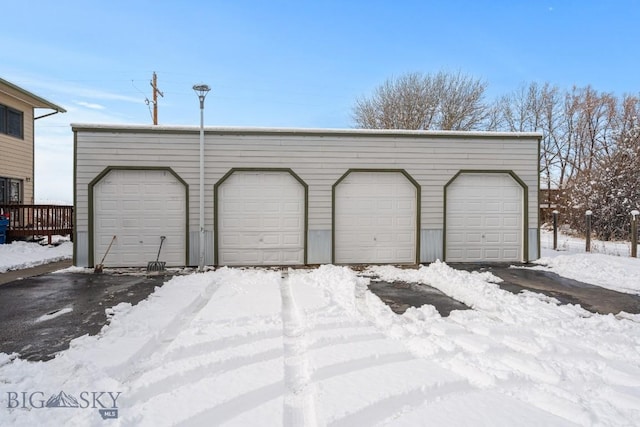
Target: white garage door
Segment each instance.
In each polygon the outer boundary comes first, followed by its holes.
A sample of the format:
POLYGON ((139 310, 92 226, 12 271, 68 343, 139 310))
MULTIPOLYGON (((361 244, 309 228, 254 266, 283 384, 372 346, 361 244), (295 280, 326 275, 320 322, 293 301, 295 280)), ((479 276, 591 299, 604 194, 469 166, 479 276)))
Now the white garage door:
POLYGON ((186 194, 184 185, 170 172, 159 170, 112 170, 94 186, 94 260, 96 264, 100 262, 114 234, 116 239, 105 261, 105 266, 145 267, 149 261, 156 261, 161 236, 166 236, 160 256, 160 261, 165 261, 167 266, 185 266, 186 225, 185 220, 186 194))
POLYGON ((352 172, 335 187, 335 263, 416 263, 417 189, 401 172, 352 172))
POLYGON ((235 171, 218 187, 218 265, 295 265, 304 264, 305 200, 305 191, 303 185, 288 172, 270 171, 235 171))
POLYGON ((523 212, 523 189, 509 174, 503 173, 484 174, 478 173, 465 173, 458 176, 447 188, 446 211, 446 261, 452 262, 493 261, 498 262, 522 260, 523 212))

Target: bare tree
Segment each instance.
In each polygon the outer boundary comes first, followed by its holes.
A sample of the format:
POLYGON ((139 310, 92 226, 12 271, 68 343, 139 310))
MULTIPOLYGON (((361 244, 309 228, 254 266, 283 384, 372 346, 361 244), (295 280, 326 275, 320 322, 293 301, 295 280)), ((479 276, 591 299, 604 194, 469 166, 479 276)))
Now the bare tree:
POLYGON ((559 134, 559 125, 562 114, 561 107, 561 99, 558 88, 546 83, 542 85, 534 82, 527 85, 523 85, 515 91, 500 98, 496 104, 499 117, 500 128, 513 132, 542 132, 542 137, 540 151, 540 169, 541 177, 547 189, 547 196, 551 196, 551 188, 559 184, 556 179, 559 160, 558 146, 562 140, 559 134))
POLYGON ((352 117, 356 127, 376 129, 400 129, 423 130, 433 129, 454 130, 472 130, 481 126, 488 114, 488 107, 482 102, 486 87, 485 83, 459 73, 451 74, 440 72, 434 76, 417 73, 410 73, 395 79, 389 79, 376 89, 371 97, 358 98, 353 108, 352 117))
POLYGON ((437 128, 445 130, 472 130, 481 128, 489 113, 488 107, 484 104, 483 99, 486 88, 486 83, 461 73, 451 74, 441 72, 437 74, 435 79, 436 83, 439 103, 438 114, 436 124, 437 128))

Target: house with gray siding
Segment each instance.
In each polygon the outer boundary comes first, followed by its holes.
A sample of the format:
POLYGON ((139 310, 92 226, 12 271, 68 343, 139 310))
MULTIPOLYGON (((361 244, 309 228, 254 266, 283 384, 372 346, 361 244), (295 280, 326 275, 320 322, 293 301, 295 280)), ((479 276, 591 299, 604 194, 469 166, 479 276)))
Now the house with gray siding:
MULTIPOLYGON (((439 260, 451 262, 519 262, 539 258, 538 194, 539 186, 538 157, 540 133, 520 133, 321 129, 211 128, 204 131, 204 194, 205 264, 217 266, 339 264, 418 264, 439 260)), ((89 267, 99 262, 113 239, 106 266, 144 266, 156 257, 161 236, 166 236, 160 259, 170 266, 198 266, 199 246, 199 182, 200 174, 199 127, 74 124, 75 265, 89 267)))

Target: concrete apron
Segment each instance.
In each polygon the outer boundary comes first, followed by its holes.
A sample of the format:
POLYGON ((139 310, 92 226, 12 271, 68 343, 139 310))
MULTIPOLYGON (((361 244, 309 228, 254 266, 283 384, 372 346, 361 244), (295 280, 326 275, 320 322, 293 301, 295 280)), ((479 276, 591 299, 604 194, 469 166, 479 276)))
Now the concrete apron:
POLYGON ((640 313, 640 296, 611 290, 565 278, 551 272, 521 268, 510 268, 511 264, 468 264, 450 263, 450 267, 460 270, 481 272, 488 271, 504 281, 497 284, 503 289, 516 294, 524 290, 535 292, 556 298, 563 304, 578 304, 590 312, 602 314, 617 314, 622 311, 634 314, 640 313))

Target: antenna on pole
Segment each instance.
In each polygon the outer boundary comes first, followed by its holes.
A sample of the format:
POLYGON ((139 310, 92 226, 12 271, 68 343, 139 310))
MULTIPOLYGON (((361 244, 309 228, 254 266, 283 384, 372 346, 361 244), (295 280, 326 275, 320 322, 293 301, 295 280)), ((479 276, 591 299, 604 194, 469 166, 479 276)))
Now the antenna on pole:
POLYGON ((152 77, 151 85, 153 89, 153 124, 156 125, 158 124, 158 108, 157 97, 158 93, 162 98, 164 96, 162 92, 157 88, 157 75, 155 71, 154 70, 152 77))

